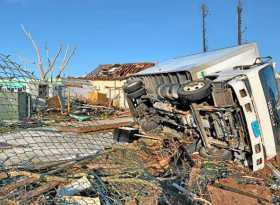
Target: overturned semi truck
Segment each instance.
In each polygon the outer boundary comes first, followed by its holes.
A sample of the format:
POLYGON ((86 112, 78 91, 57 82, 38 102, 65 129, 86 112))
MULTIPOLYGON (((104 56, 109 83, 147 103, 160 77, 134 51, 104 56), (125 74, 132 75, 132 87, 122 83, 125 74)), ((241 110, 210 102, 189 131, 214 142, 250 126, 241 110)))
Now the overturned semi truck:
POLYGON ((238 160, 255 171, 264 167, 265 160, 273 158, 279 150, 280 144, 279 93, 274 64, 271 57, 261 58, 256 43, 250 43, 242 45, 173 59, 158 64, 150 68, 129 77, 124 88, 130 109, 136 121, 144 132, 159 132, 164 129, 171 129, 180 136, 192 138, 197 143, 200 154, 208 158, 231 159, 238 160))

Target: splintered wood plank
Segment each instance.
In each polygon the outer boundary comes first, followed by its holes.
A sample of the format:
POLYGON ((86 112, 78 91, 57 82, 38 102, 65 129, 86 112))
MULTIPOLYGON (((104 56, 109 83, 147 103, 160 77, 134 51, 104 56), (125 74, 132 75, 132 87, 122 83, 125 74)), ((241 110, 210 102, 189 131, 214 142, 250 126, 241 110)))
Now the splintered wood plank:
POLYGON ((11 177, 22 176, 34 178, 39 179, 37 180, 42 179, 48 181, 52 181, 67 182, 67 179, 65 178, 55 176, 40 174, 30 172, 26 171, 11 171, 7 173, 7 176, 11 177))
POLYGON ((31 199, 47 192, 51 190, 56 188, 61 182, 53 181, 51 182, 49 182, 45 184, 43 184, 37 188, 26 193, 20 196, 19 195, 18 202, 19 204, 23 204, 27 202, 27 201, 31 199))
POLYGON ((30 178, 26 178, 18 180, 12 183, 6 185, 2 187, 1 188, 0 192, 0 196, 4 196, 15 190, 19 187, 28 185, 33 183, 37 181, 39 179, 32 177, 30 178))
POLYGON ((58 131, 63 132, 68 132, 81 133, 98 132, 112 130, 122 126, 127 126, 131 124, 131 122, 119 122, 121 123, 116 123, 100 125, 87 126, 81 127, 57 127, 58 131))

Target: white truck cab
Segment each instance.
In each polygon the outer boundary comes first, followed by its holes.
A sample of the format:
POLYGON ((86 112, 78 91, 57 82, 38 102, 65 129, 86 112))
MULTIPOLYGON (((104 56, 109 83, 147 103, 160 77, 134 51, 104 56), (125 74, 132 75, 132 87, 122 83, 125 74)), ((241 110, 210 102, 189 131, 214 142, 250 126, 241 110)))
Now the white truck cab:
POLYGON ((245 116, 250 138, 250 142, 252 153, 253 170, 257 170, 263 168, 264 166, 265 159, 270 159, 277 155, 277 144, 280 145, 279 112, 279 97, 278 84, 275 75, 275 71, 273 67, 273 63, 271 61, 260 65, 251 66, 244 69, 241 67, 236 67, 235 69, 219 72, 218 77, 214 81, 227 81, 234 91, 245 116))

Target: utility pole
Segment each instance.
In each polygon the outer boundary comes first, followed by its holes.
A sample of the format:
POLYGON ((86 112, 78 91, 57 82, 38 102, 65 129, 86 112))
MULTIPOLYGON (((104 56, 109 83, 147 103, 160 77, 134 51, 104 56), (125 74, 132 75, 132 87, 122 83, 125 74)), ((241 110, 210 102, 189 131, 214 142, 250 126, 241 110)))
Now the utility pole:
POLYGON ((238 1, 237 10, 237 25, 238 23, 237 27, 238 43, 238 45, 241 45, 242 43, 242 32, 243 34, 242 29, 242 13, 243 9, 242 5, 241 0, 238 1))
POLYGON ((203 48, 203 52, 206 52, 208 50, 207 43, 206 29, 206 25, 205 20, 208 14, 208 9, 206 5, 204 4, 202 4, 201 7, 202 23, 202 38, 203 48))

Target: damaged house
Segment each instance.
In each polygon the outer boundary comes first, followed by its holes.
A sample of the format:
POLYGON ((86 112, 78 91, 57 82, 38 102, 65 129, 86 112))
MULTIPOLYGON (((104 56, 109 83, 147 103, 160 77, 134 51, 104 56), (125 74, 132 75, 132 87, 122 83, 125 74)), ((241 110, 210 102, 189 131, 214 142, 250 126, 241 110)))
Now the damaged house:
POLYGON ((125 82, 125 79, 130 75, 144 70, 150 67, 154 66, 154 63, 149 63, 146 62, 142 63, 138 63, 116 64, 107 64, 101 65, 94 70, 86 75, 85 78, 86 80, 90 80, 93 86, 98 93, 106 94, 107 98, 113 102, 113 106, 119 107, 124 109, 128 107, 122 88, 125 82))

